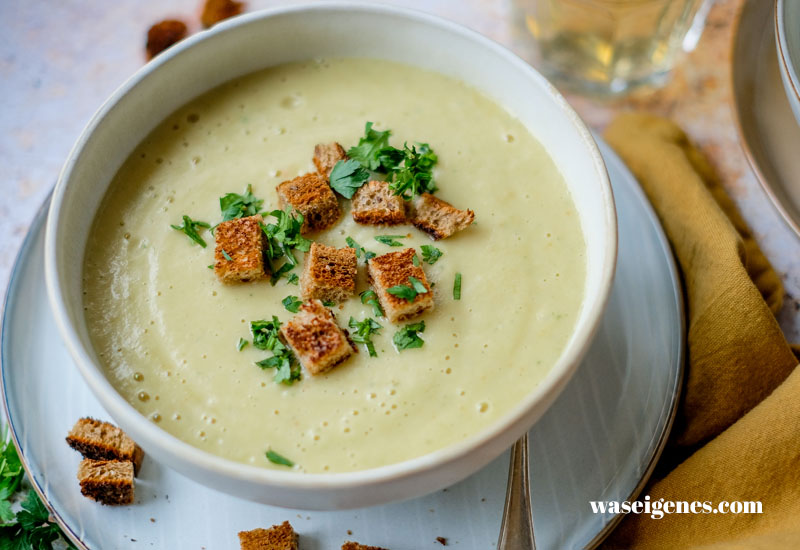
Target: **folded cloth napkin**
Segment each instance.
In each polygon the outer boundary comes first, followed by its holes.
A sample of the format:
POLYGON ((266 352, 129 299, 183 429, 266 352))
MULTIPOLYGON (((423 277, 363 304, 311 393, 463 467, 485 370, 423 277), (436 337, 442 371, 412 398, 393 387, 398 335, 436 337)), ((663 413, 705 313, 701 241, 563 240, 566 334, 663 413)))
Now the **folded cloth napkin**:
POLYGON ((722 501, 761 501, 763 514, 669 514, 658 520, 644 514, 629 514, 604 544, 604 548, 800 548, 800 374, 795 357, 774 316, 782 305, 783 289, 778 278, 703 154, 691 143, 684 132, 669 120, 647 114, 627 113, 618 117, 607 129, 606 138, 637 177, 658 214, 671 243, 683 276, 688 327, 687 365, 682 397, 670 441, 653 479, 639 500, 646 494, 653 500, 711 502, 715 508, 722 501))

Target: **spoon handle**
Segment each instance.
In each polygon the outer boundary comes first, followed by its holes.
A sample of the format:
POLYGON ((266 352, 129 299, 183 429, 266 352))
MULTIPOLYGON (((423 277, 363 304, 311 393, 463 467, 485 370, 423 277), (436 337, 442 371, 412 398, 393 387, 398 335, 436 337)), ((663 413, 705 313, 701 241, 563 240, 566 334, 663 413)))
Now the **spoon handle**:
POLYGON ((496 550, 535 550, 532 513, 530 495, 528 449, 528 437, 527 432, 512 446, 506 498, 498 542, 496 550))

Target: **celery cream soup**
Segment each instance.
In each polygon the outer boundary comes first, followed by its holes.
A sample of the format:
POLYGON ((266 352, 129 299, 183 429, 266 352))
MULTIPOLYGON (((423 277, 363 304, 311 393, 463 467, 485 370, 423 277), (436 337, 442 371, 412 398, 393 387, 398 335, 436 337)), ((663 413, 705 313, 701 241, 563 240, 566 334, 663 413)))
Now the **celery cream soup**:
MULTIPOLYGON (((578 215, 562 177, 545 150, 512 115, 480 93, 458 81, 412 67, 377 60, 343 59, 282 65, 235 80, 205 94, 171 115, 140 144, 119 170, 99 210, 86 251, 84 278, 85 304, 92 339, 107 376, 119 392, 144 415, 181 440, 221 457, 268 468, 289 469, 266 460, 267 449, 294 461, 296 471, 317 473, 361 470, 403 461, 440 449, 482 431, 506 414, 537 386, 558 359, 571 334, 582 303, 585 280, 585 246, 578 215), (252 340, 249 322, 278 316, 284 323, 293 316, 280 301, 301 291, 284 277, 273 287, 268 280, 224 286, 208 266, 214 263, 214 237, 205 229, 201 234, 209 246, 204 249, 169 225, 179 225, 184 214, 216 225, 221 219, 219 198, 227 192, 242 193, 249 183, 266 211, 278 208, 275 186, 313 169, 314 144, 336 141, 348 148, 358 143, 368 120, 379 130, 392 129, 391 145, 427 141, 440 159, 434 171, 439 197, 459 208, 475 210, 475 224, 447 239, 435 242, 411 225, 384 228, 354 224, 347 201, 340 198, 344 214, 335 227, 307 237, 330 246, 344 247, 348 236, 375 254, 400 250, 375 241, 375 235, 412 235, 402 240, 404 246, 434 245, 444 253, 434 265, 422 264, 435 294, 435 310, 397 325, 376 317, 384 329, 373 338, 378 356, 372 359, 364 349, 326 374, 302 379, 290 386, 273 382, 274 371, 254 365, 271 354, 250 345, 237 351, 239 339, 252 340), (423 347, 397 351, 391 336, 406 324, 423 319, 426 324, 423 347), (461 300, 453 300, 455 273, 462 273, 461 300)), ((357 296, 334 308, 340 327, 374 314, 357 296)), ((362 256, 356 293, 369 288, 362 256)))

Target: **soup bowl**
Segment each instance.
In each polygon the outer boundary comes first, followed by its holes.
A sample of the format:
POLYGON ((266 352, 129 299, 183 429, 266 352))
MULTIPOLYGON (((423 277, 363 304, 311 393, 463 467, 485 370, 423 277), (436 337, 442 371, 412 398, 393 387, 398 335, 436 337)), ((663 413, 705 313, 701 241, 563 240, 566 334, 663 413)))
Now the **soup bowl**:
POLYGON ((617 235, 614 202, 604 164, 589 131, 559 93, 542 76, 514 54, 477 33, 438 17, 400 8, 348 2, 329 3, 277 8, 240 16, 191 37, 156 57, 122 85, 94 115, 68 157, 54 192, 46 233, 46 278, 49 296, 61 334, 88 386, 112 418, 155 460, 205 485, 250 500, 287 507, 318 510, 363 507, 419 496, 458 482, 496 458, 539 419, 569 381, 593 337, 609 295, 615 267, 617 235), (105 374, 90 338, 82 297, 83 260, 93 218, 113 178, 128 155, 169 114, 197 96, 233 78, 279 64, 325 57, 365 57, 404 63, 453 77, 483 92, 516 117, 543 146, 560 170, 575 203, 586 246, 586 274, 583 291, 584 299, 568 343, 543 380, 506 414, 490 427, 442 449, 395 464, 346 473, 306 473, 278 471, 223 459, 178 439, 141 414, 117 392, 105 374))

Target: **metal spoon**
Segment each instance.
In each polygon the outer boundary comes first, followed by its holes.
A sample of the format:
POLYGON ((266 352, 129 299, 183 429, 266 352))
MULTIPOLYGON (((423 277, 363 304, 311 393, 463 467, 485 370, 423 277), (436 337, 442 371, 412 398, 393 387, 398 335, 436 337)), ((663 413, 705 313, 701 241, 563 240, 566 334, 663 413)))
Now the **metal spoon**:
POLYGON ((529 479, 528 444, 528 436, 526 432, 512 447, 505 504, 497 547, 497 550, 535 550, 529 479))

